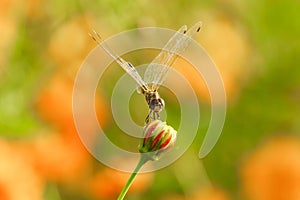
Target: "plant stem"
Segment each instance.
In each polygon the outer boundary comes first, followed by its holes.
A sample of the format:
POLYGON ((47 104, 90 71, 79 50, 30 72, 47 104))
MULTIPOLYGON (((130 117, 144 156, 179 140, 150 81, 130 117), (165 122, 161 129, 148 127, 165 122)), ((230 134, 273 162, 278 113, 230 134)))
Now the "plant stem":
POLYGON ((117 199, 118 200, 123 200, 132 183, 138 172, 141 168, 141 167, 150 159, 146 157, 142 155, 141 155, 140 159, 136 167, 132 173, 126 184, 122 190, 120 194, 117 199))

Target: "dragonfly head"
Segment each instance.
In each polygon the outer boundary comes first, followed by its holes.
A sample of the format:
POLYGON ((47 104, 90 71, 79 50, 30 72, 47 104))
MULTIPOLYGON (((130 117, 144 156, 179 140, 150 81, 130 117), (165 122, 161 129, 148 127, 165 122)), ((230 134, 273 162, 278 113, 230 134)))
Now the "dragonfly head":
POLYGON ((157 113, 163 110, 165 106, 164 100, 161 98, 155 98, 157 99, 153 99, 150 101, 149 108, 155 112, 157 112, 157 113))
POLYGON ((151 110, 157 113, 164 109, 165 105, 164 100, 161 98, 160 97, 157 91, 150 91, 145 94, 145 97, 150 109, 151 110))

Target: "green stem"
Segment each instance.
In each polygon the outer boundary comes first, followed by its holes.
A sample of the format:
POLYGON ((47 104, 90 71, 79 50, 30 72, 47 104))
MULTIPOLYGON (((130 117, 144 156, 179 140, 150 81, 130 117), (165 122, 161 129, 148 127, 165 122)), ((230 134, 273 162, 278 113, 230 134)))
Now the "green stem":
POLYGON ((146 157, 142 155, 141 155, 140 159, 136 167, 132 173, 126 184, 118 197, 118 199, 116 200, 123 200, 132 183, 138 172, 141 168, 141 167, 150 159, 146 157))

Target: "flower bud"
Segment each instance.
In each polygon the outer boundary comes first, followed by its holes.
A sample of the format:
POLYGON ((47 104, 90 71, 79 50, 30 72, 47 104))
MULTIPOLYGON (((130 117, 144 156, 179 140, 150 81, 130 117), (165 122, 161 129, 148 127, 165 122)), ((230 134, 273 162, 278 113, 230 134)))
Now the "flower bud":
POLYGON ((171 149, 174 145, 175 144, 177 131, 175 130, 170 126, 166 125, 166 122, 163 122, 159 120, 154 120, 150 122, 144 127, 143 132, 144 137, 141 144, 140 143, 139 149, 140 153, 150 153, 148 154, 151 160, 158 160, 163 152, 166 152, 171 149))

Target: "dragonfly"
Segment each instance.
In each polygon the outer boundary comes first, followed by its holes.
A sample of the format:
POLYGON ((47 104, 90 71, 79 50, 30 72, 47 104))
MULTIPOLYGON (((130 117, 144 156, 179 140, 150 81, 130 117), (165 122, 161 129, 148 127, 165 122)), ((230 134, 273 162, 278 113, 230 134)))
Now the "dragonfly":
POLYGON ((165 103, 163 99, 159 96, 158 90, 166 78, 168 73, 170 69, 174 64, 179 55, 183 53, 188 47, 193 40, 191 39, 195 33, 199 32, 202 26, 202 21, 198 22, 189 29, 184 25, 173 35, 162 49, 161 51, 147 67, 144 76, 144 81, 141 77, 134 66, 129 62, 128 62, 121 57, 107 45, 100 35, 94 30, 90 34, 91 38, 110 56, 136 81, 140 88, 141 93, 145 96, 145 99, 149 107, 149 111, 147 116, 145 120, 146 124, 153 120, 160 119, 160 112, 165 108, 165 103))

